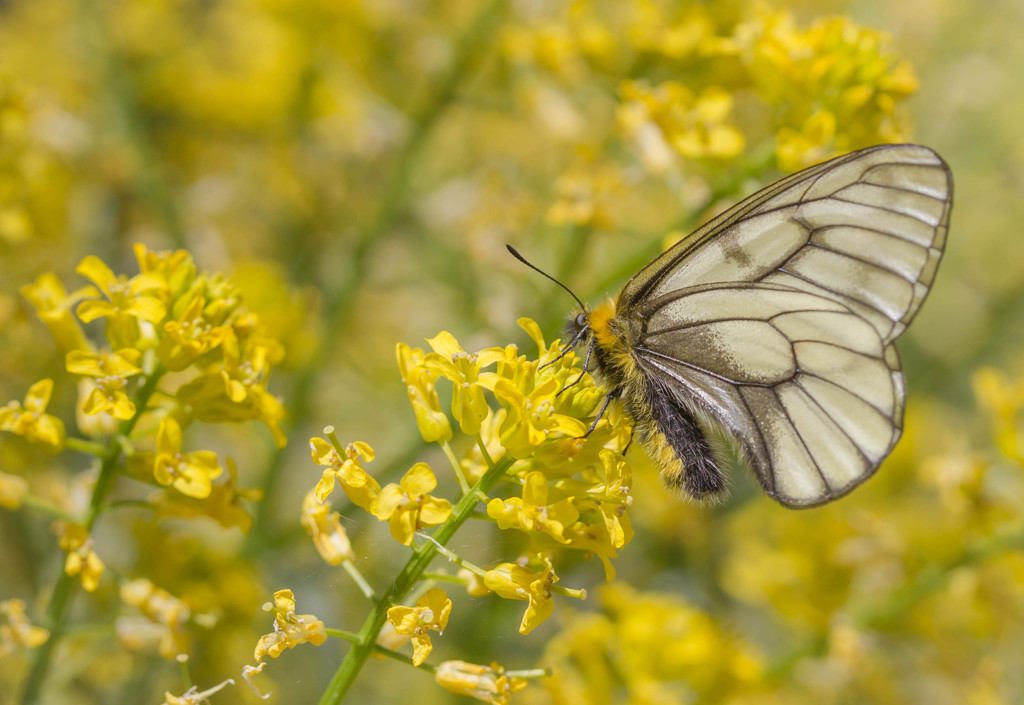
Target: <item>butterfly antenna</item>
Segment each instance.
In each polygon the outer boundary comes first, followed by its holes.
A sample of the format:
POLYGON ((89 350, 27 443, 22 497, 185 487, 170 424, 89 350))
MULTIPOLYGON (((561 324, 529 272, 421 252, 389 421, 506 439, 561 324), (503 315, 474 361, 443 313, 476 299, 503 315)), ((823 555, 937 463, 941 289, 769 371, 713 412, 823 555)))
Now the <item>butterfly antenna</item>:
POLYGON ((524 258, 513 246, 506 244, 506 247, 513 256, 521 262, 550 280, 568 292, 579 305, 582 311, 586 311, 586 307, 583 303, 567 286, 550 275, 537 267, 524 258))

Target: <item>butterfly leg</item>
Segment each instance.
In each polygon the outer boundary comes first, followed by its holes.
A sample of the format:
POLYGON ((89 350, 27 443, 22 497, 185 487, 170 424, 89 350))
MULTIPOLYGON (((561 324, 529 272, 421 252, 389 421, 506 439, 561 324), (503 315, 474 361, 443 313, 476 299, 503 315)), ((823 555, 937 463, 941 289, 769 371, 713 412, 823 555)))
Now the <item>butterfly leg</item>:
POLYGON ((604 402, 597 415, 585 434, 579 438, 587 438, 594 430, 606 411, 611 402, 616 396, 614 393, 610 393, 605 397, 604 402))
MULTIPOLYGON (((578 377, 572 382, 561 389, 555 396, 559 395, 581 382, 584 376, 588 371, 595 343, 593 339, 591 339, 588 348, 582 371, 578 377)), ((555 361, 561 357, 560 355, 555 361)))

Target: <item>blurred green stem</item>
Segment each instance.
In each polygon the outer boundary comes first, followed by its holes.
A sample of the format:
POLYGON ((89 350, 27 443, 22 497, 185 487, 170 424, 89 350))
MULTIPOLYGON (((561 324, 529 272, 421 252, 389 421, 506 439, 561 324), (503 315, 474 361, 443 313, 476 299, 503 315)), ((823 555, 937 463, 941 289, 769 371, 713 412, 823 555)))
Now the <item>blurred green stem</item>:
MULTIPOLYGON (((47 620, 46 628, 50 631, 49 639, 34 652, 35 659, 30 670, 21 699, 22 705, 31 705, 39 702, 40 693, 46 678, 55 648, 64 631, 67 613, 78 584, 78 578, 67 574, 62 569, 46 612, 47 620)), ((105 499, 116 478, 118 464, 122 454, 121 438, 126 437, 131 433, 141 415, 146 412, 147 405, 165 371, 158 367, 139 390, 135 402, 137 411, 133 417, 122 422, 117 432, 110 437, 106 444, 98 476, 94 487, 84 525, 90 534, 104 506, 105 499)))
POLYGON ((437 528, 429 541, 425 541, 414 548, 412 555, 389 589, 365 621, 358 635, 359 640, 349 651, 320 700, 320 705, 337 705, 342 702, 368 658, 376 649, 376 639, 387 618, 387 609, 400 603, 422 577, 426 569, 437 554, 440 546, 444 546, 474 511, 478 503, 476 492, 487 492, 502 478, 515 461, 509 457, 504 457, 489 468, 469 493, 465 494, 455 506, 449 518, 437 528))
POLYGON ((82 453, 97 456, 102 456, 106 450, 104 445, 96 442, 84 439, 72 437, 65 437, 64 447, 71 450, 75 450, 82 453))
MULTIPOLYGON (((491 46, 490 40, 510 0, 491 0, 474 20, 461 38, 448 72, 417 114, 412 132, 397 158, 395 169, 386 189, 376 216, 370 224, 358 237, 348 257, 348 275, 340 285, 328 293, 324 313, 326 324, 323 338, 309 363, 297 373, 293 388, 287 397, 291 406, 285 433, 289 438, 298 421, 306 417, 311 393, 322 370, 326 365, 328 355, 335 354, 338 340, 345 334, 357 294, 370 270, 369 263, 374 249, 404 210, 410 175, 424 144, 432 129, 456 96, 457 89, 476 63, 480 55, 491 46)), ((249 551, 255 551, 268 532, 276 485, 284 464, 284 449, 274 449, 263 483, 263 501, 258 504, 253 528, 246 546, 249 551)))
POLYGON ((100 63, 100 85, 106 88, 108 101, 126 139, 134 153, 141 196, 156 213, 162 223, 164 232, 178 248, 186 247, 183 224, 165 175, 161 169, 159 156, 154 146, 139 105, 139 99, 129 76, 122 65, 106 27, 100 3, 95 0, 82 0, 79 4, 82 18, 82 29, 91 44, 90 48, 100 63))

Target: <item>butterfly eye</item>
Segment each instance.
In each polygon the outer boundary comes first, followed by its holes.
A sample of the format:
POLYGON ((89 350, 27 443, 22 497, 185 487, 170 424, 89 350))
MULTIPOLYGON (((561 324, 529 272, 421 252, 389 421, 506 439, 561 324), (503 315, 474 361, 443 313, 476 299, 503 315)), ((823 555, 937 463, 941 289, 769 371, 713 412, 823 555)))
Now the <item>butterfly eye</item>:
POLYGON ((575 325, 578 330, 582 330, 589 327, 589 325, 586 313, 580 312, 582 313, 578 314, 575 320, 575 325))

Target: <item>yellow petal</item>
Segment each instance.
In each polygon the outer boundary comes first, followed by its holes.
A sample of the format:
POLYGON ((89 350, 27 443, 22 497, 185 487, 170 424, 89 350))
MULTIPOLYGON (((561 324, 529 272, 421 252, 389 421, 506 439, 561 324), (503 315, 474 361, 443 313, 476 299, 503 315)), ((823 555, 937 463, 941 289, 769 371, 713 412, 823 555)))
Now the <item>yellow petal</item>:
POLYGON ((465 352, 458 343, 458 342, 452 334, 446 331, 442 331, 436 336, 426 341, 434 351, 436 353, 450 359, 454 354, 465 352))
POLYGON ((109 285, 117 282, 117 278, 109 267, 101 260, 97 257, 91 255, 84 258, 76 268, 76 272, 84 276, 90 280, 104 291, 108 290, 109 285))
POLYGON ((182 436, 182 431, 180 426, 176 420, 170 417, 166 417, 160 421, 157 436, 157 449, 158 453, 165 453, 176 454, 181 450, 182 436))
POLYGON ((437 483, 436 477, 427 463, 420 462, 411 467, 402 479, 401 484, 402 489, 412 497, 427 494, 436 487, 437 483))

